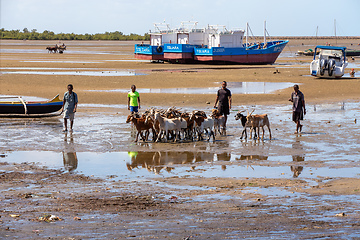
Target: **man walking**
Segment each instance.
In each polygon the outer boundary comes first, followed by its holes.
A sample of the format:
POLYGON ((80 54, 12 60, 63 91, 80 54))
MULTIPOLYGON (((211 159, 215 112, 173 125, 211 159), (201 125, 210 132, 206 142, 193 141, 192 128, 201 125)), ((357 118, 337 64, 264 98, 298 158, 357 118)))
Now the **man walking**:
POLYGON ((134 85, 132 85, 131 88, 132 91, 128 93, 128 111, 129 109, 131 113, 137 113, 140 108, 140 99, 139 94, 136 90, 136 86, 134 85))
POLYGON ((224 81, 222 83, 222 88, 218 90, 216 100, 214 106, 215 109, 217 104, 219 101, 218 108, 219 112, 222 116, 223 114, 225 119, 224 124, 224 130, 226 129, 227 117, 227 115, 229 115, 231 107, 232 100, 231 97, 231 92, 227 87, 227 83, 228 82, 224 81))
POLYGON ((68 91, 64 93, 63 104, 62 110, 64 111, 64 130, 62 131, 66 132, 68 131, 67 124, 67 119, 71 120, 70 121, 70 131, 73 131, 73 127, 74 117, 77 107, 78 101, 77 93, 73 92, 73 85, 71 84, 70 83, 67 87, 68 91))
POLYGON ((302 92, 299 90, 299 86, 297 85, 298 84, 294 85, 294 92, 292 92, 291 96, 289 100, 289 101, 293 102, 293 112, 292 119, 296 124, 296 129, 295 134, 296 134, 302 131, 302 129, 303 125, 301 125, 300 120, 303 120, 303 117, 306 113, 304 96, 302 92))

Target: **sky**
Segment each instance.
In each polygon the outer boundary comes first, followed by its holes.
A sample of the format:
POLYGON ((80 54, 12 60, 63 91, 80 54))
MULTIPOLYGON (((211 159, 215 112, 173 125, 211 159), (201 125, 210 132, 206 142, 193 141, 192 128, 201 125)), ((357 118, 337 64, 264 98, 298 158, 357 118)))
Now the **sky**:
POLYGON ((50 31, 57 33, 65 33, 90 34, 119 31, 125 34, 135 33, 142 35, 154 29, 154 23, 165 22, 170 24, 171 28, 178 28, 181 21, 197 21, 199 28, 209 25, 226 25, 227 29, 245 29, 248 21, 254 35, 263 35, 264 20, 266 22, 267 30, 271 36, 316 36, 316 30, 318 26, 318 36, 334 36, 336 27, 336 36, 360 36, 360 0, 278 0, 274 1, 268 0, 215 0, 159 0, 155 1, 143 0, 6 0, 0 0, 0 27, 9 30, 37 29, 37 32, 50 31))

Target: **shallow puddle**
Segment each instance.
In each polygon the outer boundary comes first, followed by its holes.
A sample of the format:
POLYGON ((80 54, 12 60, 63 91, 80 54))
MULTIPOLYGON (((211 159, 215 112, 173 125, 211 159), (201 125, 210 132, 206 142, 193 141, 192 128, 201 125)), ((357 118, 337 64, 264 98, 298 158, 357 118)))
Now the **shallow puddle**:
MULTIPOLYGON (((74 50, 65 50, 63 54, 92 54, 92 55, 96 54, 105 55, 103 54, 116 55, 129 55, 129 53, 128 52, 116 51, 92 51, 74 50)), ((39 53, 41 54, 48 53, 48 50, 45 49, 45 46, 44 49, 6 49, 0 48, 0 53, 39 53)))
POLYGON ((118 60, 105 60, 103 61, 110 62, 150 62, 147 60, 131 59, 120 59, 118 60))
MULTIPOLYGON (((55 67, 57 68, 49 67, 0 67, 0 70, 80 70, 78 71, 85 70, 94 70, 94 68, 61 68, 55 67)), ((101 69, 96 69, 95 67, 95 70, 99 70, 101 69)))
POLYGON ((15 72, 0 72, 3 74, 16 74, 37 75, 62 75, 83 76, 131 76, 142 75, 146 75, 146 74, 133 71, 61 71, 55 72, 47 71, 49 72, 44 71, 40 72, 41 71, 17 71, 15 72))
MULTIPOLYGON (((0 93, 0 102, 3 101, 19 101, 18 96, 8 95, 1 95, 0 93)), ((28 96, 19 96, 25 101, 45 101, 50 99, 40 98, 42 97, 28 96)))
MULTIPOLYGON (((265 178, 299 178, 311 183, 318 179, 341 177, 359 177, 360 169, 360 146, 358 122, 354 121, 360 117, 360 102, 340 102, 335 103, 308 105, 308 112, 305 117, 303 133, 298 135, 294 134, 295 126, 291 119, 291 105, 283 105, 233 106, 237 110, 254 110, 256 114, 267 113, 270 119, 273 138, 270 142, 267 128, 265 132, 265 141, 239 140, 242 129, 239 122, 234 120, 235 110, 228 118, 227 136, 216 136, 216 141, 183 141, 179 143, 155 143, 151 141, 134 143, 135 133, 130 124, 125 123, 127 112, 126 105, 79 104, 79 111, 75 120, 75 132, 66 134, 62 133, 62 118, 40 119, 0 119, 0 162, 30 162, 55 168, 64 168, 68 171, 74 171, 103 178, 126 179, 151 179, 158 176, 167 177, 179 176, 184 177, 265 178), (110 112, 98 112, 105 108, 110 112)), ((212 110, 210 106, 203 111, 208 113, 212 110)), ((183 111, 193 111, 193 108, 184 108, 183 111)))
MULTIPOLYGON (((47 51, 44 47, 44 50, 40 49, 8 49, 0 48, 0 53, 46 53, 47 51)), ((3 45, 2 43, 1 45, 3 45)))
POLYGON ((63 60, 25 60, 23 61, 19 61, 22 62, 39 63, 102 63, 104 62, 96 61, 79 61, 63 60))
POLYGON ((243 178, 300 178, 304 179, 322 176, 341 177, 359 177, 360 167, 339 168, 306 166, 305 158, 290 156, 271 156, 249 155, 239 155, 228 153, 222 153, 218 154, 203 152, 163 152, 159 151, 151 152, 111 152, 105 153, 83 152, 76 153, 72 151, 71 146, 61 153, 55 152, 32 152, 22 151, 7 153, 0 161, 12 163, 33 162, 50 167, 57 168, 64 168, 68 171, 75 171, 89 176, 93 176, 103 178, 110 178, 120 180, 134 180, 140 177, 152 178, 158 175, 165 177, 177 176, 182 177, 188 176, 197 177, 243 178), (280 161, 288 164, 277 166, 271 165, 280 161))
POLYGON ((354 62, 349 62, 347 66, 348 69, 351 68, 349 69, 354 68, 360 68, 360 63, 354 62))
MULTIPOLYGON (((333 79, 336 80, 341 80, 342 78, 351 79, 359 79, 360 77, 360 73, 358 73, 353 76, 350 75, 350 73, 345 73, 341 78, 333 79)), ((318 78, 320 77, 315 77, 311 75, 301 75, 304 77, 309 77, 318 78)))
MULTIPOLYGON (((228 82, 228 88, 231 89, 232 94, 267 94, 283 89, 291 87, 295 84, 294 83, 286 82, 228 82)), ((136 90, 140 93, 158 93, 181 94, 213 94, 217 92, 220 88, 218 87, 209 87, 207 88, 150 88, 152 89, 146 88, 139 88, 136 90)), ((113 89, 109 90, 89 90, 87 91, 104 92, 118 92, 125 93, 131 91, 128 89, 113 89)), ((216 83, 217 86, 221 83, 216 83)))

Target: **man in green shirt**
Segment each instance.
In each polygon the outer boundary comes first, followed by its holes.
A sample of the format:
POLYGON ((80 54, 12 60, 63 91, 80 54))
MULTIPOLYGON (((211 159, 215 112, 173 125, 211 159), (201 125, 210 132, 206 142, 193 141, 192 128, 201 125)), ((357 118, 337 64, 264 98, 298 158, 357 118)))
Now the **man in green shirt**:
POLYGON ((140 108, 140 99, 139 94, 136 90, 136 86, 134 85, 132 85, 131 88, 132 91, 128 93, 128 110, 132 111, 130 112, 133 113, 137 113, 140 108))

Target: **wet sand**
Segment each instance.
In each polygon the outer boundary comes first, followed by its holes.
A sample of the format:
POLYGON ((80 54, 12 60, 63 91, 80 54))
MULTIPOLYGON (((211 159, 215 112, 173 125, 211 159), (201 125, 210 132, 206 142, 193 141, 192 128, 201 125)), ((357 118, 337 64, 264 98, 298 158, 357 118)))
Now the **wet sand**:
MULTIPOLYGON (((308 102, 335 101, 346 99, 358 100, 360 95, 359 78, 351 78, 339 80, 318 79, 311 77, 306 77, 302 75, 310 75, 307 63, 311 63, 311 57, 296 57, 278 58, 275 65, 258 66, 216 65, 151 64, 146 62, 122 61, 117 60, 135 60, 132 54, 134 42, 110 43, 98 41, 94 42, 65 42, 68 47, 69 52, 74 48, 81 50, 83 54, 65 52, 64 54, 47 54, 44 47, 55 43, 50 41, 10 41, 2 40, 2 49, 30 49, 43 50, 43 53, 2 53, 1 67, 30 67, 63 68, 92 69, 100 71, 125 70, 135 70, 148 75, 116 77, 82 76, 64 76, 24 75, 2 74, 0 94, 7 94, 31 96, 38 96, 46 98, 51 98, 57 94, 63 94, 66 85, 71 82, 75 87, 74 91, 80 94, 82 103, 115 104, 125 104, 126 93, 106 92, 89 92, 85 90, 97 90, 128 89, 132 84, 136 85, 141 94, 141 88, 165 88, 214 87, 214 83, 223 81, 234 82, 291 82, 301 84, 301 88, 308 102), (288 68, 281 64, 291 64, 295 65, 288 68), (281 73, 274 74, 277 68, 281 73), (8 45, 15 42, 20 45, 8 45), (16 81, 16 89, 13 88, 16 81), (101 51, 99 55, 97 51, 101 51)), ((145 107, 154 105, 177 106, 191 106, 204 107, 209 100, 212 104, 216 98, 210 94, 186 94, 175 97, 171 94, 149 94, 143 93, 141 96, 145 107)), ((274 94, 234 95, 234 104, 262 104, 285 103, 292 89, 285 89, 274 94)), ((292 40, 284 50, 283 54, 294 54, 299 50, 310 48, 316 41, 292 40)), ((350 39, 341 41, 345 46, 355 49, 360 48, 358 45, 359 39, 350 39)), ((335 41, 322 39, 322 44, 335 41)), ((360 71, 360 67, 355 67, 356 71, 360 71)), ((357 60, 348 62, 358 62, 358 57, 357 60)), ((348 67, 347 72, 352 71, 348 67)))
MULTIPOLYGON (((0 95, 18 95, 50 98, 65 91, 67 83, 73 83, 80 100, 79 110, 76 117, 74 134, 61 134, 62 124, 61 118, 41 119, 0 119, 1 189, 0 237, 4 239, 27 238, 84 239, 88 238, 173 239, 275 238, 279 239, 340 238, 360 238, 360 178, 356 171, 360 166, 359 158, 360 148, 358 123, 360 90, 359 78, 335 80, 319 79, 303 76, 309 74, 308 64, 312 57, 295 57, 292 53, 312 47, 315 40, 298 39, 291 42, 274 66, 243 66, 154 64, 133 61, 133 42, 65 42, 69 50, 63 54, 47 54, 44 47, 55 43, 43 41, 1 41, 1 48, 11 52, 1 52, 1 71, 43 71, 38 69, 23 70, 14 68, 65 68, 45 71, 65 71, 69 68, 92 71, 112 71, 133 70, 147 75, 106 77, 90 76, 1 74, 0 95), (233 109, 255 109, 269 114, 274 138, 270 142, 266 131, 264 141, 239 141, 241 129, 231 114, 228 126, 228 136, 219 136, 215 142, 151 143, 135 143, 130 125, 124 123, 126 116, 126 93, 87 91, 97 90, 127 89, 132 84, 136 84, 141 95, 143 108, 176 106, 189 111, 196 109, 210 111, 216 94, 163 94, 141 93, 141 88, 178 88, 211 87, 224 80, 231 82, 287 82, 298 83, 306 98, 308 111, 303 135, 293 135, 294 125, 290 119, 291 110, 288 99, 292 89, 288 88, 269 94, 233 94, 233 109), (138 152, 137 157, 129 159, 128 173, 123 176, 114 170, 114 175, 97 176, 97 170, 85 168, 92 163, 80 153, 88 153, 95 159, 102 159, 102 154, 107 153, 138 152), (51 166, 37 160, 46 152, 77 153, 77 171, 70 171, 65 167, 51 166), (55 214, 61 221, 50 222, 38 221, 45 214, 55 214), (199 156, 188 162, 184 160, 184 151, 199 156), (25 150, 14 163, 10 162, 12 155, 25 150), (151 161, 161 154, 158 165, 151 161), (281 73, 273 74, 277 68, 281 73), (211 160, 216 155, 217 161, 211 160)), ((350 48, 358 48, 359 39, 340 40, 350 48)), ((359 64, 359 57, 355 59, 349 63, 359 64)))

